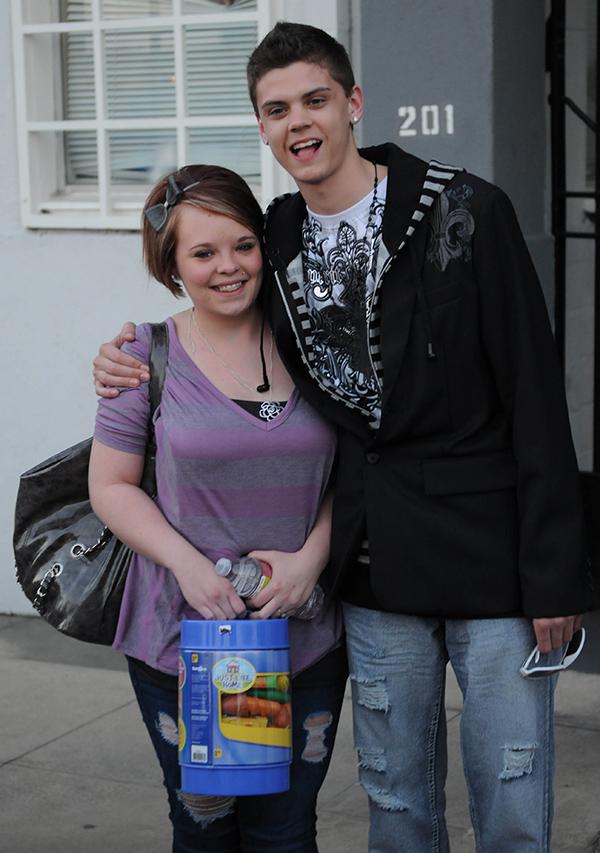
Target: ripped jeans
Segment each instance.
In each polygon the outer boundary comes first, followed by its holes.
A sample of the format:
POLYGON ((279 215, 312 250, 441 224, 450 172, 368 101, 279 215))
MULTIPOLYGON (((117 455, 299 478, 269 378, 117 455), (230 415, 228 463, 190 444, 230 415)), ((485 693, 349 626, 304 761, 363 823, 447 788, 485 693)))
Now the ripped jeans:
POLYGON ((354 737, 358 755, 360 783, 369 797, 370 820, 369 853, 447 853, 449 845, 444 815, 447 756, 444 702, 446 663, 450 660, 463 695, 464 705, 460 726, 462 755, 477 853, 549 853, 552 812, 553 744, 553 699, 556 677, 524 679, 518 670, 535 644, 531 620, 520 618, 446 620, 386 613, 343 604, 353 703, 354 737))
POLYGON ((337 684, 325 687, 292 688, 293 759, 290 770, 290 789, 285 793, 232 798, 183 794, 180 790, 180 774, 178 760, 177 691, 158 687, 129 664, 130 676, 143 718, 162 769, 170 807, 169 815, 173 828, 173 853, 316 853, 316 800, 329 765, 343 700, 345 680, 339 679, 337 684))

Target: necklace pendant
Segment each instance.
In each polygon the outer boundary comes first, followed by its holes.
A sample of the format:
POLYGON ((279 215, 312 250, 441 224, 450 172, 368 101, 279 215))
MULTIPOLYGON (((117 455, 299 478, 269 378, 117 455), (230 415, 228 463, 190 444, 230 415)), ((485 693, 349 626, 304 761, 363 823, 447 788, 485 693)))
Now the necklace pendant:
POLYGON ((270 421, 279 416, 285 407, 274 401, 265 401, 260 405, 259 416, 260 418, 266 421, 270 421))

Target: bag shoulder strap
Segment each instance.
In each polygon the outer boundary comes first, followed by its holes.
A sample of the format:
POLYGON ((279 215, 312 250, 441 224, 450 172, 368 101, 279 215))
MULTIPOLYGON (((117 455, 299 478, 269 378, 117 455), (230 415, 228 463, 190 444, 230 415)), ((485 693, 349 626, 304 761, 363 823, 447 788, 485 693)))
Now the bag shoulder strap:
POLYGON ((149 389, 150 411, 150 418, 152 418, 160 402, 165 375, 168 357, 169 341, 169 333, 167 323, 163 322, 151 324, 151 332, 152 336, 149 362, 150 372, 149 389))
POLYGON ((148 418, 148 440, 145 457, 144 468, 140 485, 143 490, 152 497, 156 494, 155 464, 156 456, 156 440, 153 422, 153 417, 160 403, 165 376, 168 357, 169 339, 168 327, 166 322, 151 324, 152 339, 149 360, 150 375, 149 386, 149 394, 150 408, 148 418))

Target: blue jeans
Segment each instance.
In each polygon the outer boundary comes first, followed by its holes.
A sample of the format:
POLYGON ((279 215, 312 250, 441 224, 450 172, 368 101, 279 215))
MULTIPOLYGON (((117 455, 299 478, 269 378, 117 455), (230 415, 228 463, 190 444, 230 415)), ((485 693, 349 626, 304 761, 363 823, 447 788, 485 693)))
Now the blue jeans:
POLYGON ((173 853, 308 853, 316 853, 316 799, 328 768, 339 720, 345 684, 342 679, 330 687, 292 688, 292 724, 293 758, 290 770, 290 790, 279 794, 233 798, 183 794, 180 790, 180 774, 178 761, 177 692, 160 687, 145 678, 130 665, 130 676, 143 718, 162 769, 170 807, 169 815, 173 828, 173 853))
POLYGON ((519 618, 445 620, 380 612, 344 604, 344 614, 353 702, 354 735, 359 765, 359 781, 369 797, 370 820, 369 853, 446 853, 449 847, 444 815, 447 759, 444 701, 446 663, 450 660, 465 700, 460 726, 462 753, 477 851, 481 853, 547 853, 550 849, 553 764, 553 699, 556 677, 524 679, 518 670, 536 642, 530 620, 519 618))

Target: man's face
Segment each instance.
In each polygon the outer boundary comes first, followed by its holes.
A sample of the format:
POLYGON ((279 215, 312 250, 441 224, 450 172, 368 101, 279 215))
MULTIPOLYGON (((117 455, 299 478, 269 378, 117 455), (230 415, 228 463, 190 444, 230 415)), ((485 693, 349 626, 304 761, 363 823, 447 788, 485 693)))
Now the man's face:
POLYGON ((271 70, 260 79, 256 88, 259 130, 263 139, 267 141, 276 159, 293 178, 301 190, 303 185, 318 185, 335 175, 356 151, 351 126, 362 115, 363 99, 361 89, 356 85, 348 97, 340 84, 335 81, 325 67, 314 63, 296 62, 284 68, 271 70))

